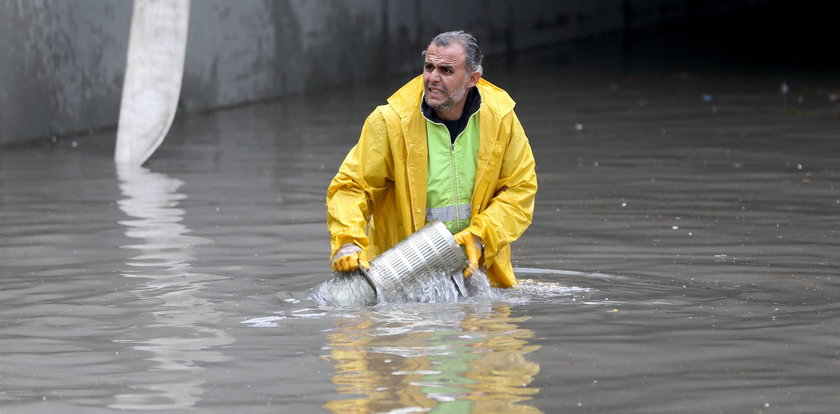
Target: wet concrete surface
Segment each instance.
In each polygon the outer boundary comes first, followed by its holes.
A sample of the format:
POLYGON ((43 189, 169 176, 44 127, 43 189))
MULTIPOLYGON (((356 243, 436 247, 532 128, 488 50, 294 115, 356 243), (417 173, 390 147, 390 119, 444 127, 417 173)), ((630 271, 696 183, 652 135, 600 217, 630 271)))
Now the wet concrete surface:
POLYGON ((112 132, 0 152, 0 413, 152 411, 173 412, 372 412, 833 413, 839 404, 840 354, 838 235, 840 228, 840 141, 837 137, 840 85, 835 72, 745 65, 683 64, 677 59, 640 53, 628 56, 620 41, 567 47, 487 65, 487 78, 511 92, 536 155, 540 185, 534 223, 512 251, 521 287, 499 292, 497 298, 438 305, 410 304, 355 308, 318 307, 307 295, 330 276, 324 202, 326 187, 369 112, 405 79, 181 118, 146 169, 118 171, 111 160, 112 132))

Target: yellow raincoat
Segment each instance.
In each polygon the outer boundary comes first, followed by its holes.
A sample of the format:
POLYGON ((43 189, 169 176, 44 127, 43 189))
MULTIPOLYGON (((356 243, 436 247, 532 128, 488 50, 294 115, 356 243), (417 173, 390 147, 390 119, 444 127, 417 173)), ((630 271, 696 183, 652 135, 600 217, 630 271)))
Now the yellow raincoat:
MULTIPOLYGON (((327 223, 331 238, 331 258, 344 243, 355 243, 367 252, 369 258, 373 258, 421 228, 425 223, 426 206, 427 146, 426 123, 421 111, 423 80, 421 75, 407 83, 387 100, 388 104, 377 107, 365 121, 359 141, 349 152, 329 186, 327 193, 327 223)), ((510 260, 510 244, 521 236, 531 223, 537 183, 534 158, 526 135, 513 109, 515 103, 505 91, 482 79, 476 85, 482 99, 480 110, 480 140, 469 230, 484 242, 484 261, 491 284, 500 287, 510 287, 517 283, 510 260)))

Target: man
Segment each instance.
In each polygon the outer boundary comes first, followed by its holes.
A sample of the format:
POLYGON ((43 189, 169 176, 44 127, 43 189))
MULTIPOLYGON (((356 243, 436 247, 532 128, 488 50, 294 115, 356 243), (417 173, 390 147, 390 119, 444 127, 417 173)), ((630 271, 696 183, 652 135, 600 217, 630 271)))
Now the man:
POLYGON ((492 285, 499 287, 514 287, 516 280, 510 260, 510 243, 518 239, 531 223, 537 183, 534 158, 526 135, 513 109, 515 103, 506 92, 482 79, 481 53, 474 36, 462 31, 437 34, 424 52, 424 74, 413 79, 390 97, 387 104, 377 107, 365 121, 359 141, 346 157, 327 190, 328 228, 331 235, 332 269, 346 272, 369 266, 368 259, 388 249, 432 220, 442 220, 454 235, 457 243, 464 247, 468 260, 464 275, 469 277, 475 269, 484 269, 492 285))

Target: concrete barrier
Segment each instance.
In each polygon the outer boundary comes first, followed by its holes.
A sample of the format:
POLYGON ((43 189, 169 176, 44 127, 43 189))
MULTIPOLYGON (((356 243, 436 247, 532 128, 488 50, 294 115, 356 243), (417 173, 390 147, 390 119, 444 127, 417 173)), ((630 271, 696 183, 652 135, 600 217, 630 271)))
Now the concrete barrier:
MULTIPOLYGON (((461 28, 473 32, 491 57, 621 29, 627 24, 628 11, 637 10, 635 25, 655 23, 691 12, 688 0, 544 0, 520 1, 372 0, 317 1, 305 0, 231 2, 224 0, 195 0, 192 6, 180 113, 189 113, 372 80, 419 70, 419 53, 432 36, 441 31, 461 28)), ((0 1, 0 145, 114 127, 117 123, 132 8, 132 0, 0 1)), ((721 0, 712 3, 729 5, 752 4, 756 0, 721 0)))

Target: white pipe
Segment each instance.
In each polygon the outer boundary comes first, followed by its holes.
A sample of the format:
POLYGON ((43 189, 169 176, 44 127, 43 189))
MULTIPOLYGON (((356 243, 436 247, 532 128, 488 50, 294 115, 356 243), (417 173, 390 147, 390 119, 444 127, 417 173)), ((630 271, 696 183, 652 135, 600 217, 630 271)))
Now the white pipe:
POLYGON ((115 152, 115 161, 119 164, 140 166, 147 160, 163 141, 173 121, 178 103, 183 75, 188 29, 190 0, 134 0, 125 75, 122 94, 115 152))

